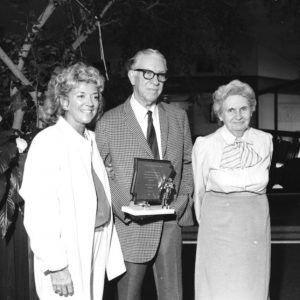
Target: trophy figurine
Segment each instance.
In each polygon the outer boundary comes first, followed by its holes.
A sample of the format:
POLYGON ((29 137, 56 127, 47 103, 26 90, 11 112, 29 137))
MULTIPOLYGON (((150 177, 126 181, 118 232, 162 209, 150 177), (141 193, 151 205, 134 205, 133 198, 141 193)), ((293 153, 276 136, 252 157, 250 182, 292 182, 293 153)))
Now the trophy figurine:
POLYGON ((172 178, 170 177, 167 179, 163 180, 163 181, 159 188, 162 202, 161 201, 162 208, 169 209, 169 205, 171 202, 173 198, 173 196, 175 192, 175 185, 172 178))

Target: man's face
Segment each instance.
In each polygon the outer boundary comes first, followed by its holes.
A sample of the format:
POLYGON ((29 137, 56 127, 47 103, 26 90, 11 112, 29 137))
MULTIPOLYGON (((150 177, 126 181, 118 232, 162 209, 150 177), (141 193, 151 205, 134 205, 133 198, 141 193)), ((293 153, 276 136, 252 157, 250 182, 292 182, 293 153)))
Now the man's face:
POLYGON ((151 79, 145 79, 142 71, 134 71, 134 69, 142 69, 149 70, 155 73, 166 73, 167 69, 165 61, 160 55, 154 54, 141 54, 137 59, 136 63, 132 66, 132 70, 129 71, 128 74, 129 79, 133 87, 134 96, 143 106, 148 107, 154 104, 162 92, 164 84, 163 82, 159 82, 156 75, 151 79))

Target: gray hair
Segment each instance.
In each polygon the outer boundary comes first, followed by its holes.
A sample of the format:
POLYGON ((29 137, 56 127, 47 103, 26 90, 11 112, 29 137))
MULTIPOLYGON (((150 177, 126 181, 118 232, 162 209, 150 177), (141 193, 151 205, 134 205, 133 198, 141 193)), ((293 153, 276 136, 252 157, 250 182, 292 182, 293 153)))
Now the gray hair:
POLYGON ((253 112, 255 111, 257 101, 256 100, 254 90, 246 83, 242 82, 238 80, 234 80, 225 85, 223 85, 218 88, 213 94, 213 109, 214 113, 218 116, 222 113, 223 104, 227 97, 234 95, 238 95, 243 97, 247 99, 252 113, 253 112))
POLYGON ((136 53, 133 57, 127 60, 126 65, 126 70, 128 71, 132 69, 133 65, 137 62, 138 58, 142 55, 156 55, 160 56, 163 60, 166 67, 167 69, 167 64, 166 59, 163 54, 159 51, 154 49, 148 48, 149 49, 144 49, 137 52, 136 53))

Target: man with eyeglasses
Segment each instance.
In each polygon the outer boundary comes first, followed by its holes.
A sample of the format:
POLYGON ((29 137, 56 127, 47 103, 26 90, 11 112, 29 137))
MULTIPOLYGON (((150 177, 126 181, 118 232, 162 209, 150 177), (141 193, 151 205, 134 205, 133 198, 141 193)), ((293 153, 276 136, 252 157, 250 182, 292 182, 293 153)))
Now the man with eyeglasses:
POLYGON ((138 51, 127 63, 128 77, 133 88, 133 94, 122 104, 106 113, 96 125, 96 138, 98 147, 106 166, 112 165, 113 175, 110 180, 113 208, 115 216, 115 221, 125 261, 127 272, 117 281, 118 299, 123 300, 139 300, 142 296, 142 287, 147 268, 153 267, 158 300, 173 300, 182 299, 182 277, 181 254, 182 245, 181 226, 193 225, 192 210, 192 197, 193 185, 191 163, 191 152, 192 146, 190 130, 187 116, 185 111, 170 104, 157 101, 163 90, 164 83, 167 79, 167 70, 166 59, 159 51, 151 49, 138 51), (132 219, 121 211, 121 207, 129 205, 132 198, 130 191, 135 157, 153 159, 162 159, 171 161, 176 173, 174 180, 176 192, 171 208, 175 209, 176 215, 172 218, 165 217, 140 220, 132 219))

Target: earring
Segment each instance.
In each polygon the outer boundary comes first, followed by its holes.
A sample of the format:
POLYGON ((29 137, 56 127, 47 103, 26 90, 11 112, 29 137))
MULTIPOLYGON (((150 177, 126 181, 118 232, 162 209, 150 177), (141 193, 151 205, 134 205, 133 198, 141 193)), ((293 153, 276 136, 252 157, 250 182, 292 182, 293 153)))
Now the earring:
POLYGON ((68 103, 69 105, 68 101, 63 101, 62 105, 62 109, 66 111, 67 109, 68 111, 68 103))

